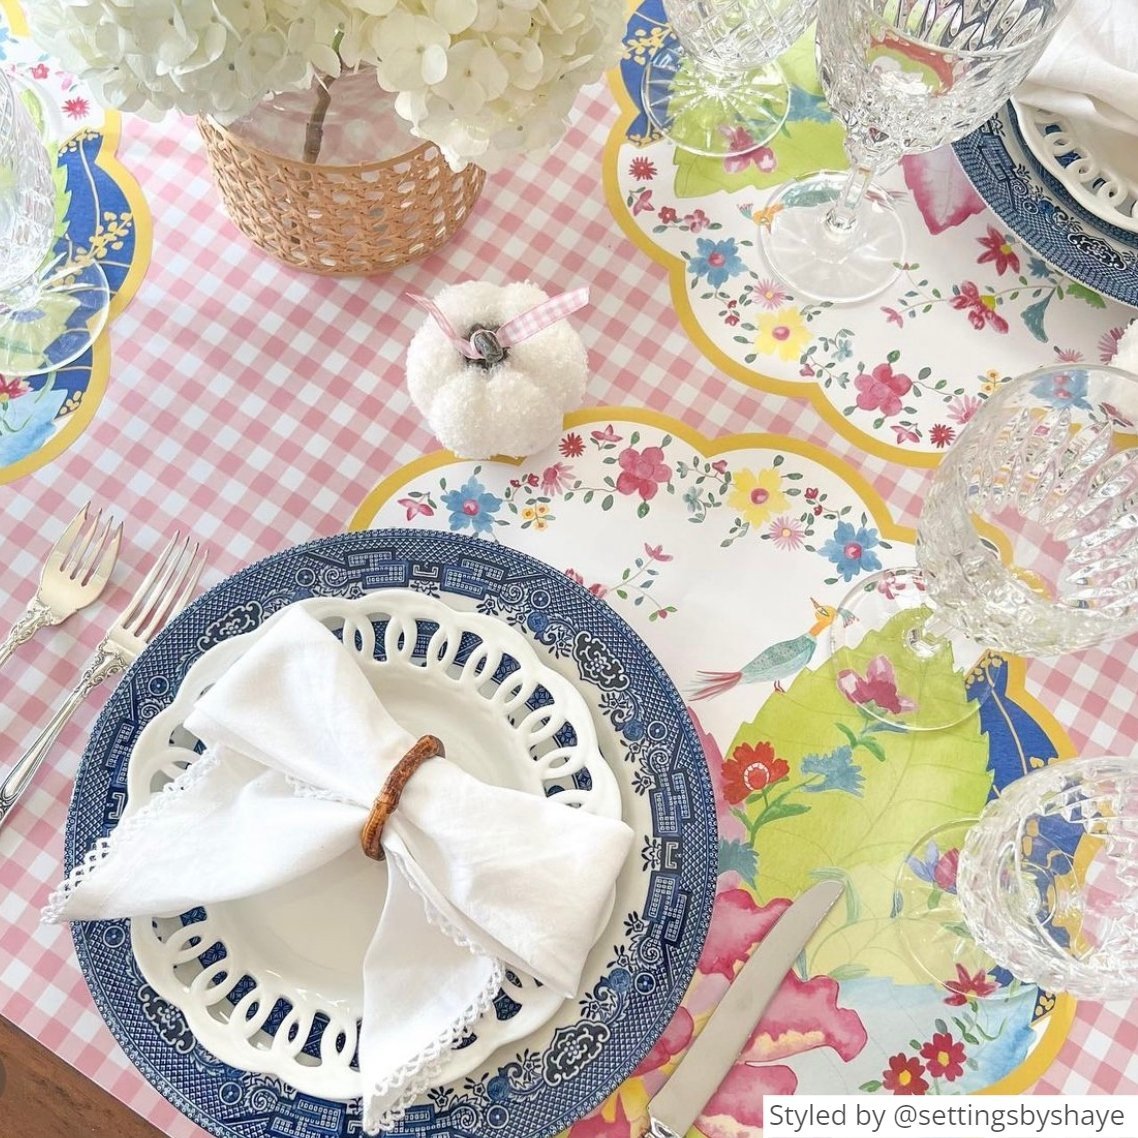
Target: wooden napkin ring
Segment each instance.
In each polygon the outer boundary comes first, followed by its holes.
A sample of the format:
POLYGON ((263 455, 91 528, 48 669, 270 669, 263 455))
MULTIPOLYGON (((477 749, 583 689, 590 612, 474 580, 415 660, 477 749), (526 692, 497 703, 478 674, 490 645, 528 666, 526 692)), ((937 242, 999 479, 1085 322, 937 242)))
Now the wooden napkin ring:
POLYGON ((388 776, 374 801, 367 819, 361 831, 361 846, 366 856, 375 860, 386 860, 381 844, 383 826, 398 804, 402 793, 408 781, 419 767, 430 758, 445 755, 445 749, 440 739, 426 734, 399 760, 388 776))

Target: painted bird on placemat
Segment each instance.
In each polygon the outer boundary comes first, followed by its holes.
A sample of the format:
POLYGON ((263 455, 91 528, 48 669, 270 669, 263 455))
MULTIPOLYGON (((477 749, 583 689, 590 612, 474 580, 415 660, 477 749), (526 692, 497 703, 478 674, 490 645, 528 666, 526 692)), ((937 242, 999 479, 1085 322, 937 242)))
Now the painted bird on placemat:
POLYGON ((817 637, 840 616, 848 625, 854 618, 851 612, 822 604, 811 598, 816 618, 815 622, 806 633, 798 637, 776 643, 768 647, 738 671, 730 672, 697 672, 699 684, 692 692, 691 699, 696 700, 707 699, 724 693, 739 684, 772 681, 775 691, 784 691, 781 681, 793 675, 810 661, 816 649, 817 637))

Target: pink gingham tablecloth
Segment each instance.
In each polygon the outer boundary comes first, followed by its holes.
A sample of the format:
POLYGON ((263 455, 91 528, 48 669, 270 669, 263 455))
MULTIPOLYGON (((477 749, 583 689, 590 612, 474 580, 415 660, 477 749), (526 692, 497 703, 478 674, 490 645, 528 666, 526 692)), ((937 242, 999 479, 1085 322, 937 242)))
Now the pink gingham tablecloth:
MULTIPOLYGON (((401 355, 420 314, 405 297, 468 278, 530 279, 557 291, 588 283, 593 305, 576 320, 590 352, 590 402, 645 406, 675 417, 707 436, 765 430, 817 443, 868 477, 902 524, 914 525, 927 472, 890 464, 836 435, 808 403, 756 390, 722 374, 689 342, 673 310, 665 271, 626 239, 601 195, 601 154, 617 112, 608 87, 584 93, 575 126, 547 161, 491 177, 469 224, 440 254, 388 276, 362 280, 321 279, 283 268, 245 242, 223 214, 192 122, 125 122, 118 156, 140 183, 153 215, 153 261, 138 294, 111 329, 112 375, 95 421, 58 459, 4 488, 0 551, 8 585, 0 599, 0 625, 13 621, 29 596, 48 542, 88 498, 113 509, 126 520, 126 541, 112 585, 96 608, 26 645, 4 671, 0 722, 11 757, 34 736, 167 533, 188 527, 211 548, 206 586, 270 552, 342 529, 377 482, 434 446, 403 389, 401 355)), ((77 967, 67 929, 40 925, 38 911, 60 874, 63 832, 72 777, 105 691, 81 708, 0 838, 0 1012, 175 1138, 203 1135, 135 1073, 101 1022, 77 967)), ((1030 664, 1028 687, 1054 714, 1082 753, 1131 753, 1138 738, 1138 668, 1133 639, 1047 665, 1030 664)), ((1037 1089, 1044 1092, 1138 1093, 1137 1009, 1082 1003, 1067 1043, 1037 1089)))

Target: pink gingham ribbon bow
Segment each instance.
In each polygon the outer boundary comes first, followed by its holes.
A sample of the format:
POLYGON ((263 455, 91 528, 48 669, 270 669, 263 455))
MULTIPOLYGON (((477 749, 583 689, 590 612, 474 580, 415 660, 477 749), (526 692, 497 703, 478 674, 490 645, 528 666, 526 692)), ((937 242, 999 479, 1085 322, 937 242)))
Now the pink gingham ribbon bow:
POLYGON ((506 349, 529 338, 544 329, 584 307, 589 302, 589 288, 582 287, 553 297, 507 321, 497 328, 477 328, 466 338, 461 337, 441 309, 429 298, 416 294, 408 294, 412 300, 427 310, 456 349, 469 360, 483 360, 492 365, 504 358, 506 349))

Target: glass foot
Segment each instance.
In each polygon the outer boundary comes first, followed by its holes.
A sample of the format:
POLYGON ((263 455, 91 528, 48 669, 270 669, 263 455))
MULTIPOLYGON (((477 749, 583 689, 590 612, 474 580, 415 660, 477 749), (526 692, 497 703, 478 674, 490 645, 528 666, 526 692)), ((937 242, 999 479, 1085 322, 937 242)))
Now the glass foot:
POLYGON ((21 376, 51 372, 71 362, 88 350, 106 323, 111 297, 106 277, 96 261, 57 261, 46 268, 36 287, 16 302, 7 302, 0 293, 0 375, 21 376))
POLYGON ((906 249, 903 225, 889 196, 871 186, 859 205, 853 227, 846 233, 835 233, 825 220, 846 186, 847 173, 827 171, 784 185, 769 199, 768 208, 777 207, 769 227, 760 228, 760 244, 769 267, 799 296, 841 304, 854 303, 869 299, 887 288, 898 277, 906 249))
POLYGON ((726 73, 712 72, 689 57, 678 44, 671 44, 654 53, 645 66, 642 83, 642 102, 650 122, 681 149, 705 156, 727 158, 745 154, 765 144, 781 129, 789 109, 789 89, 781 69, 773 64, 752 70, 726 73))
POLYGON ((830 625, 831 660, 836 668, 836 683, 870 717, 901 731, 945 730, 974 716, 992 690, 987 671, 977 667, 984 650, 950 628, 940 626, 927 602, 924 579, 918 568, 885 570, 862 579, 845 597, 838 609, 843 618, 830 625), (842 658, 872 632, 883 650, 867 664, 864 673, 843 665, 842 658))
POLYGON ((953 1003, 964 1004, 974 999, 1001 998, 1010 994, 999 977, 1008 978, 989 954, 976 942, 966 923, 956 892, 956 876, 960 852, 968 832, 977 822, 976 818, 943 825, 921 837, 899 868, 895 882, 894 913, 902 945, 919 972, 947 990, 953 1003))

